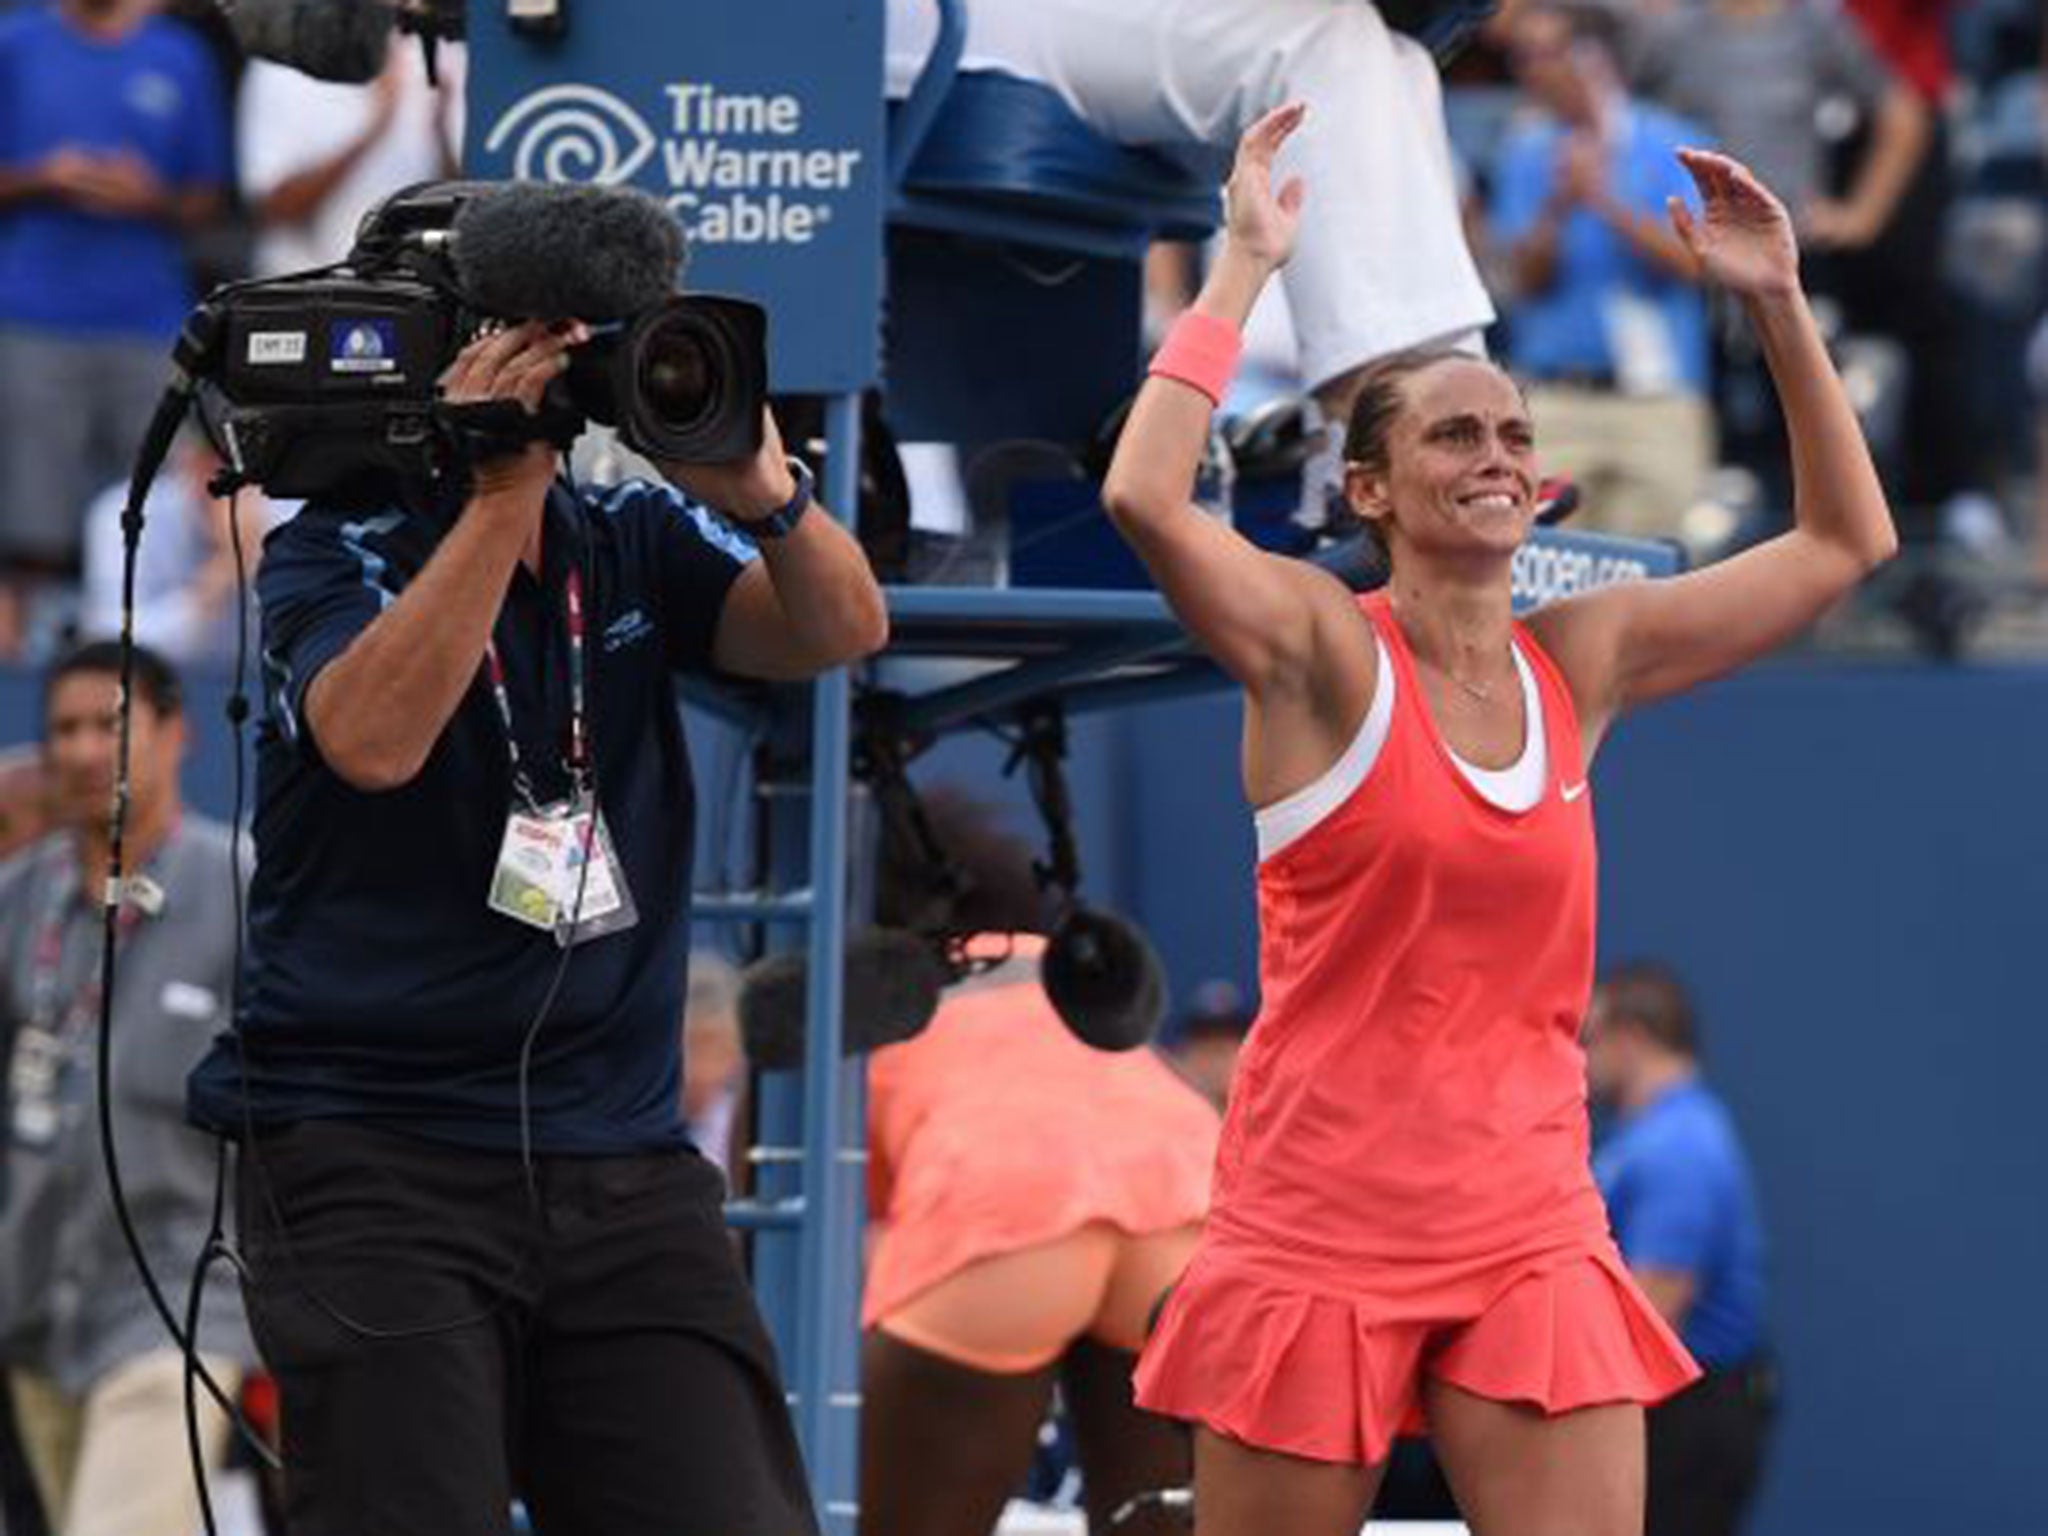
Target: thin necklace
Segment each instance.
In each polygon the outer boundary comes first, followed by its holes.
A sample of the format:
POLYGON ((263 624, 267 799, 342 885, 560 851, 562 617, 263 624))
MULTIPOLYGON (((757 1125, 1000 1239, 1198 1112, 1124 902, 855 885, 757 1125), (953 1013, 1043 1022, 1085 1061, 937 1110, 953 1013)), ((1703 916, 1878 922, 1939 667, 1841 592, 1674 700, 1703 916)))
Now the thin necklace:
POLYGON ((1491 684, 1475 684, 1447 668, 1444 674, 1464 692, 1480 702, 1491 702, 1493 695, 1491 684))
POLYGON ((1493 681, 1475 682, 1461 675, 1448 664, 1444 664, 1441 669, 1446 677, 1450 679, 1459 689, 1479 702, 1491 703, 1495 695, 1493 681))
POLYGON ((1494 696, 1492 683, 1475 683, 1460 675, 1447 664, 1439 666, 1442 673, 1462 691, 1477 701, 1484 703, 1491 703, 1494 696))

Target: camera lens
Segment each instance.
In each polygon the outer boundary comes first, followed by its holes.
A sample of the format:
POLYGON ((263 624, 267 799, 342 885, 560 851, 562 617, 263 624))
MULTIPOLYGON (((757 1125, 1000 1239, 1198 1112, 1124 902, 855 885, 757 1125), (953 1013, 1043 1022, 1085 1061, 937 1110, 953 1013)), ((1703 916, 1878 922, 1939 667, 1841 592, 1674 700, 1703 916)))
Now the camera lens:
POLYGON ((722 371, 704 336, 678 316, 673 316, 646 339, 639 361, 636 393, 648 411, 672 430, 684 430, 701 419, 720 399, 723 385, 722 371))
POLYGON ((767 390, 766 317, 758 306, 722 295, 679 295, 628 323, 607 370, 609 393, 617 405, 618 425, 626 444, 655 459, 679 462, 721 462, 749 456, 759 448, 763 405, 767 390))

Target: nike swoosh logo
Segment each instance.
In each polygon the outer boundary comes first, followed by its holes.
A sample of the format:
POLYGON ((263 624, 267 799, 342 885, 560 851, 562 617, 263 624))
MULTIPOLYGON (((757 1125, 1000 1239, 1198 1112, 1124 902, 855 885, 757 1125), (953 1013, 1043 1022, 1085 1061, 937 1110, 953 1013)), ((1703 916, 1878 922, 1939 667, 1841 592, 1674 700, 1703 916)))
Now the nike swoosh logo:
POLYGON ((1587 780, 1583 779, 1574 784, 1563 784, 1560 788, 1561 799, 1568 803, 1576 801, 1584 795, 1589 787, 1587 780))

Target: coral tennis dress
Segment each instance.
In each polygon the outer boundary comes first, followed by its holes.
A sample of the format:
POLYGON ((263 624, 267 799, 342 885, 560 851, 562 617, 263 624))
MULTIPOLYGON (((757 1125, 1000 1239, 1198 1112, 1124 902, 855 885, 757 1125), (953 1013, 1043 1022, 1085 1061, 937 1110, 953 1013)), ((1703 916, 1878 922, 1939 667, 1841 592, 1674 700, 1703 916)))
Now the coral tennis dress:
POLYGON ((1514 634, 1526 697, 1537 702, 1548 764, 1539 795, 1525 811, 1505 810, 1483 795, 1437 735, 1405 641, 1382 593, 1360 600, 1381 647, 1380 686, 1361 737, 1376 749, 1353 785, 1360 744, 1297 800, 1323 795, 1328 808, 1259 865, 1262 1007, 1235 1078, 1204 1239, 1138 1365, 1139 1403, 1254 1445, 1330 1462, 1379 1463, 1395 1434, 1422 1431, 1420 1381, 1424 1372, 1491 1399, 1532 1403, 1554 1413, 1599 1403, 1658 1401, 1695 1379, 1698 1367, 1627 1275, 1589 1169, 1584 1064, 1578 1041, 1594 960, 1596 845, 1575 712, 1563 678, 1520 624, 1514 634))
POLYGON ((1062 1024, 1034 976, 1022 983, 956 991, 920 1036, 875 1052, 869 1066, 870 1205, 879 1225, 863 1296, 863 1326, 871 1326, 971 1262, 1047 1242, 1099 1221, 1139 1236, 1199 1222, 1206 1210, 1220 1127, 1215 1109, 1150 1050, 1106 1053, 1081 1044, 1062 1024))

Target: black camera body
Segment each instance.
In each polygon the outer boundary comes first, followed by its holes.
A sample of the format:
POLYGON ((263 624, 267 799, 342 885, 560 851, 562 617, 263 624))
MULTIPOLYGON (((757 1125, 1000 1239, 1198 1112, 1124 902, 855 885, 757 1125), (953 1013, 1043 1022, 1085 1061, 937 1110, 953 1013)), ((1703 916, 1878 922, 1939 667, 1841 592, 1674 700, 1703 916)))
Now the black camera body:
POLYGON ((462 281, 453 226, 464 205, 494 184, 447 182, 406 189, 367 215, 349 257, 335 267, 222 287, 194 313, 178 346, 179 363, 202 385, 209 421, 239 479, 280 497, 310 497, 380 473, 414 486, 432 485, 482 451, 544 436, 564 442, 592 420, 615 428, 626 445, 659 462, 702 463, 745 458, 758 450, 767 385, 766 314, 751 302, 717 295, 672 294, 624 316, 494 314, 478 306, 462 281), (588 319, 593 333, 550 387, 540 416, 450 406, 440 398, 439 380, 463 347, 489 326, 526 320, 588 319))
POLYGON ((362 279, 340 276, 288 277, 240 288, 219 306, 220 354, 208 378, 226 408, 208 411, 239 477, 278 497, 315 497, 359 476, 385 473, 407 482, 434 482, 452 465, 455 445, 439 412, 438 378, 474 326, 433 287, 402 277, 362 279))

